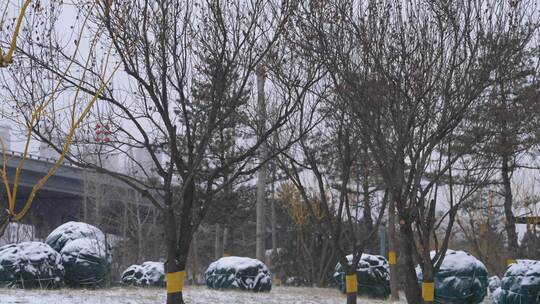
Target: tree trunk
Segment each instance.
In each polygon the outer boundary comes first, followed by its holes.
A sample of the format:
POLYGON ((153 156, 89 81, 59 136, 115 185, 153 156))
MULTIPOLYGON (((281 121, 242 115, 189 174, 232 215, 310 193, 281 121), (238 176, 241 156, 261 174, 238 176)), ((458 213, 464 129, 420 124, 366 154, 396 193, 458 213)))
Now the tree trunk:
MULTIPOLYGON (((127 238, 127 234, 129 222, 128 211, 128 203, 129 202, 125 201, 123 203, 123 208, 122 235, 125 241, 127 238)), ((130 192, 133 196, 133 192, 131 191, 130 192)))
POLYGON ((424 255, 423 267, 422 288, 422 303, 427 304, 434 304, 434 272, 433 265, 431 262, 429 250, 428 248, 424 248, 428 251, 427 255, 424 255))
POLYGON ((355 293, 347 293, 347 302, 345 303, 350 304, 356 304, 357 302, 357 294, 355 293))
POLYGON ((7 209, 0 209, 0 236, 1 238, 4 234, 10 221, 10 215, 7 209))
POLYGON ((275 177, 276 179, 275 168, 272 174, 273 175, 272 182, 272 191, 271 212, 271 223, 272 245, 272 249, 276 251, 278 247, 277 242, 277 220, 275 192, 275 177))
POLYGON ((214 259, 216 260, 222 257, 223 251, 223 249, 221 241, 221 229, 220 224, 216 224, 215 227, 215 239, 214 248, 215 250, 214 255, 214 259))
POLYGON ((401 252, 404 258, 405 274, 405 295, 408 303, 421 303, 421 291, 418 285, 415 268, 415 265, 413 257, 413 252, 415 244, 412 228, 408 222, 400 223, 400 229, 402 241, 401 252))
POLYGON ((275 192, 276 174, 275 166, 272 172, 272 185, 271 216, 271 227, 272 249, 272 255, 270 256, 272 267, 271 272, 272 270, 274 281, 276 286, 281 286, 281 276, 280 272, 275 265, 274 261, 272 259, 277 256, 278 245, 277 242, 277 216, 275 192))
POLYGON ((510 255, 510 259, 513 260, 518 257, 518 236, 517 238, 515 219, 513 212, 513 198, 512 194, 510 173, 509 162, 509 158, 507 155, 503 155, 502 160, 502 169, 501 171, 503 183, 504 203, 504 209, 505 213, 506 223, 505 227, 508 239, 508 250, 510 255))
POLYGON ((167 254, 167 260, 165 263, 165 270, 167 278, 167 295, 166 304, 184 304, 182 292, 182 288, 178 288, 178 286, 174 285, 170 277, 175 275, 185 270, 185 265, 182 265, 178 255, 177 236, 176 238, 177 225, 175 216, 172 207, 165 211, 165 231, 167 254))
MULTIPOLYGON (((257 191, 256 210, 256 258, 262 261, 265 261, 265 231, 266 201, 265 192, 267 176, 266 165, 262 165, 258 171, 257 191)), ((265 79, 264 70, 261 65, 257 69, 258 100, 259 135, 260 137, 264 133, 266 120, 266 108, 264 88, 265 79)), ((267 157, 266 149, 263 144, 261 148, 262 150, 260 154, 260 161, 264 161, 267 157)))
MULTIPOLYGON (((513 212, 513 201, 511 183, 511 176, 512 170, 509 165, 511 156, 514 150, 514 148, 508 139, 509 129, 507 118, 504 114, 501 118, 501 122, 500 145, 502 166, 501 171, 503 185, 504 203, 504 209, 506 221, 505 229, 507 234, 508 242, 508 251, 510 255, 509 260, 515 260, 518 256, 518 243, 516 230, 515 219, 513 212)), ((505 113, 508 113, 508 106, 506 98, 503 93, 500 107, 501 106, 505 113)), ((504 92, 504 87, 501 82, 501 91, 504 92)), ((507 265, 511 262, 507 260, 507 265)))
POLYGON ((196 235, 194 234, 192 242, 192 278, 193 284, 198 285, 199 283, 198 277, 199 271, 199 259, 198 244, 196 235))
POLYGON ((356 275, 357 275, 355 270, 354 267, 346 267, 351 269, 346 269, 345 274, 346 274, 345 281, 346 290, 347 304, 356 304, 357 302, 357 286, 356 275), (350 284, 347 279, 348 275, 354 277, 354 283, 350 284))
POLYGON ((397 264, 397 255, 395 243, 396 238, 395 215, 395 206, 394 199, 390 197, 390 202, 388 211, 389 223, 389 251, 390 273, 390 278, 391 300, 394 301, 399 301, 398 273, 397 264))
POLYGON ((168 204, 164 214, 166 227, 165 228, 167 251, 167 260, 165 264, 167 291, 167 304, 184 304, 182 293, 186 274, 186 268, 191 244, 194 232, 192 221, 192 210, 195 198, 195 183, 192 179, 186 186, 183 197, 181 208, 178 213, 180 215, 177 222, 176 214, 173 205, 172 199, 173 195, 171 191, 168 194, 168 204))
POLYGON ((142 256, 143 248, 144 244, 143 243, 143 229, 145 229, 142 222, 141 221, 140 208, 138 204, 139 203, 135 204, 136 211, 137 231, 137 260, 140 261, 142 256))
POLYGON ((373 223, 371 207, 371 201, 369 191, 369 167, 367 149, 365 149, 365 156, 366 158, 364 162, 364 172, 362 184, 364 200, 363 219, 365 224, 366 232, 373 231, 373 223))
POLYGON ((229 234, 231 233, 229 230, 229 229, 226 225, 223 230, 223 256, 231 256, 231 246, 229 234))

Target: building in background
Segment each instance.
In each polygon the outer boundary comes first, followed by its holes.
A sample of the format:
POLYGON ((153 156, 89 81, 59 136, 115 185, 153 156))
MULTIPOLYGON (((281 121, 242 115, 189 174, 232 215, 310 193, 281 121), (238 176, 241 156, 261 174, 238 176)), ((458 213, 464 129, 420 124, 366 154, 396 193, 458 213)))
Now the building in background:
POLYGON ((6 150, 11 150, 11 128, 9 125, 5 124, 0 124, 0 138, 3 142, 6 150))

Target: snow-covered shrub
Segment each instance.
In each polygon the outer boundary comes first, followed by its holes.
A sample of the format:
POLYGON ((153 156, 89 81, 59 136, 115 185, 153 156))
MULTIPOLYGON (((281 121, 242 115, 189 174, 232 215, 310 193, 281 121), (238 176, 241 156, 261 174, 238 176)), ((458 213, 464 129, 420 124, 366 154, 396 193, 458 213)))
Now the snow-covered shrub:
POLYGON ((501 281, 499 277, 497 276, 493 276, 488 278, 488 283, 489 291, 492 293, 498 288, 501 286, 501 281))
POLYGON ((140 265, 132 265, 129 267, 122 273, 121 278, 122 283, 131 285, 142 286, 148 286, 165 287, 165 277, 164 264, 161 262, 157 262, 147 261, 140 265))
POLYGON ((80 222, 68 222, 56 228, 46 239, 46 243, 60 253, 62 257, 62 263, 65 269, 65 280, 68 285, 73 286, 78 286, 99 285, 103 282, 109 266, 111 262, 110 247, 107 242, 104 233, 94 226, 80 222))
POLYGON ((285 280, 284 285, 287 286, 293 286, 295 287, 308 286, 308 282, 303 278, 299 277, 289 277, 285 280))
POLYGON ((51 232, 46 239, 46 243, 54 249, 59 252, 63 249, 66 243, 73 240, 85 238, 97 240, 101 244, 105 244, 106 242, 105 236, 103 232, 96 227, 86 223, 70 221, 61 225, 51 232))
MULTIPOLYGON (((455 251, 449 249, 438 272, 435 274, 435 302, 443 304, 460 304, 464 303, 471 304, 481 303, 486 295, 488 286, 487 269, 483 263, 471 255, 463 251, 455 251)), ((422 270, 420 266, 417 266, 416 271, 419 282, 422 282, 422 270)), ((431 257, 435 257, 435 251, 431 251, 431 257)))
POLYGON ((61 255, 53 249, 47 244, 39 242, 23 242, 23 243, 7 245, 0 247, 0 286, 5 286, 27 288, 33 288, 37 287, 44 288, 50 288, 61 287, 63 284, 64 272, 64 268, 61 263, 61 255))
POLYGON ((540 303, 540 261, 530 260, 517 260, 517 262, 509 266, 501 282, 501 287, 496 290, 493 295, 494 304, 535 304, 540 303))
MULTIPOLYGON (((366 254, 363 253, 357 267, 357 293, 360 295, 376 298, 387 298, 390 294, 390 284, 389 265, 387 261, 383 256, 366 254)), ((343 292, 345 292, 345 273, 340 263, 337 263, 335 269, 334 278, 339 288, 343 292)), ((352 263, 353 255, 346 256, 350 265, 352 263)))
POLYGON ((237 289, 257 291, 270 291, 272 286, 271 274, 265 264, 258 260, 244 257, 236 257, 224 257, 210 264, 205 273, 205 278, 207 286, 214 289, 237 289))

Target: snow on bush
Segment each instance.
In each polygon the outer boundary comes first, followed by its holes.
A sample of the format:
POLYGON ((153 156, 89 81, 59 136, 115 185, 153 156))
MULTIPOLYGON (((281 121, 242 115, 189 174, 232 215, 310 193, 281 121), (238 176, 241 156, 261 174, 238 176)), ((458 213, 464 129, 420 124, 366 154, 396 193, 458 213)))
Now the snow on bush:
POLYGON ((530 260, 517 260, 517 262, 509 266, 501 282, 501 286, 493 293, 494 304, 527 304, 540 303, 540 261, 530 260))
POLYGON ((68 285, 75 286, 100 285, 103 281, 108 268, 111 262, 110 247, 103 232, 94 226, 80 222, 68 222, 56 228, 46 239, 46 243, 60 253, 62 257, 62 262, 65 268, 65 280, 68 285))
POLYGON ((61 225, 51 232, 47 237, 45 242, 58 252, 60 252, 67 242, 78 239, 86 238, 96 240, 98 245, 105 247, 106 241, 105 234, 101 230, 96 227, 86 223, 70 221, 61 225))
MULTIPOLYGON (((465 303, 481 303, 487 294, 488 281, 487 276, 487 269, 483 263, 471 255, 463 251, 455 251, 449 249, 438 272, 435 274, 435 294, 436 302, 444 304, 465 303)), ((422 270, 419 264, 416 269, 418 280, 422 283, 422 270)), ((431 258, 435 256, 436 252, 431 250, 431 258)))
POLYGON ((296 277, 292 276, 294 277, 288 277, 285 281, 283 285, 286 286, 292 286, 296 287, 307 286, 308 284, 307 280, 304 278, 300 277, 296 277))
POLYGON ((54 287, 59 287, 63 285, 64 269, 61 263, 61 255, 48 245, 40 242, 23 242, 23 243, 7 245, 0 247, 0 286, 9 286, 25 288, 32 288, 39 287, 43 288, 54 287))
POLYGON ((497 276, 491 276, 493 277, 489 277, 488 281, 489 291, 492 293, 498 288, 501 286, 501 281, 499 277, 497 276))
MULTIPOLYGON (((389 265, 386 259, 382 256, 378 255, 362 254, 362 255, 357 267, 357 285, 358 283, 357 294, 377 298, 387 298, 390 293, 390 284, 389 265)), ((343 292, 345 292, 345 273, 340 263, 336 264, 334 276, 339 288, 343 292)), ((348 254, 347 259, 350 266, 352 264, 353 256, 348 254)))
POLYGON ((147 261, 140 265, 132 265, 129 267, 122 273, 121 278, 122 283, 131 285, 142 286, 150 286, 165 287, 165 277, 164 264, 161 262, 157 262, 147 261))
POLYGON ((61 251, 62 261, 66 271, 65 278, 67 284, 73 286, 98 285, 102 283, 106 275, 109 264, 107 260, 107 254, 103 247, 99 245, 97 241, 92 239, 83 238, 68 242, 61 251))
POLYGON ((271 274, 265 264, 258 260, 244 257, 236 257, 224 257, 210 264, 205 273, 205 277, 207 286, 214 289, 237 289, 257 291, 270 291, 272 286, 271 274))

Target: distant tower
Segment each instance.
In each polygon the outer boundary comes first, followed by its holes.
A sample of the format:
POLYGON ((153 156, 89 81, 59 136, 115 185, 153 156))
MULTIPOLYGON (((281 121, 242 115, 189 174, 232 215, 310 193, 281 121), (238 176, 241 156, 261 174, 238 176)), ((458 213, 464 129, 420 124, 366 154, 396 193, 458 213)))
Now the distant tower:
POLYGON ((8 125, 2 125, 4 124, 0 125, 0 137, 4 143, 6 150, 10 150, 11 148, 11 127, 8 125))

